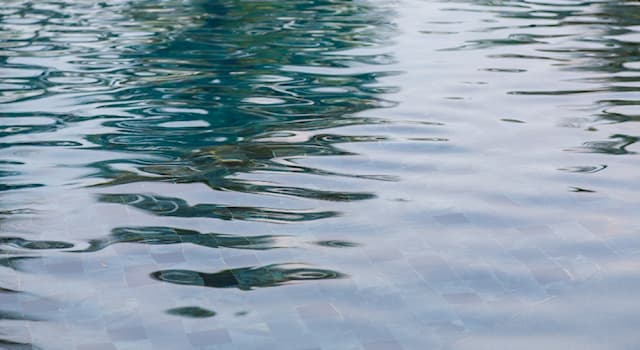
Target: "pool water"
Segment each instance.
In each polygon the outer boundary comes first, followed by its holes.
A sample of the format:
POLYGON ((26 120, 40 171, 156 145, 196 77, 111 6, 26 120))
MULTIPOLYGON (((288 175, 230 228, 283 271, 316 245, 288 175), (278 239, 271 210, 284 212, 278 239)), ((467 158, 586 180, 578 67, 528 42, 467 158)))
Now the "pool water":
POLYGON ((0 9, 0 349, 268 349, 289 350, 538 349, 636 349, 640 341, 640 181, 640 3, 635 1, 489 0, 219 0, 4 0, 0 9))

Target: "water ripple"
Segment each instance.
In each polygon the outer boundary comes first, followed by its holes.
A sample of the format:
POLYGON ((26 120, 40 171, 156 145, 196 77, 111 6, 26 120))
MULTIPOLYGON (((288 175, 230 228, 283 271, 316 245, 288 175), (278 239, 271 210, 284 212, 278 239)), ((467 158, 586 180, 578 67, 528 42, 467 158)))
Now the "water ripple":
POLYGON ((295 264, 278 264, 259 267, 249 267, 226 270, 214 273, 209 273, 187 270, 163 270, 152 273, 152 277, 157 280, 175 284, 199 286, 214 288, 236 288, 247 291, 257 288, 272 287, 299 281, 344 278, 344 275, 335 271, 299 266, 295 264))
POLYGON ((634 349, 638 318, 633 305, 638 292, 637 173, 640 72, 638 5, 635 1, 525 0, 385 1, 373 0, 110 0, 6 0, 0 9, 0 286, 0 347, 17 349, 188 348, 215 346, 238 349, 277 348, 303 340, 309 348, 451 349, 553 347, 634 349))
POLYGON ((88 248, 81 250, 77 250, 74 252, 92 252, 100 250, 117 243, 136 243, 154 245, 160 245, 188 243, 211 248, 218 248, 223 247, 227 248, 261 250, 287 247, 287 236, 266 235, 256 236, 244 236, 209 233, 201 233, 197 231, 167 227, 120 227, 114 229, 108 237, 101 239, 90 240, 88 248))
POLYGON ((278 222, 290 222, 316 220, 327 218, 340 215, 335 211, 294 210, 294 209, 281 210, 272 208, 250 207, 233 206, 214 204, 198 204, 191 206, 183 199, 159 196, 136 194, 102 194, 99 199, 101 202, 123 204, 147 211, 155 215, 164 216, 189 217, 198 217, 213 218, 225 220, 244 220, 278 222))

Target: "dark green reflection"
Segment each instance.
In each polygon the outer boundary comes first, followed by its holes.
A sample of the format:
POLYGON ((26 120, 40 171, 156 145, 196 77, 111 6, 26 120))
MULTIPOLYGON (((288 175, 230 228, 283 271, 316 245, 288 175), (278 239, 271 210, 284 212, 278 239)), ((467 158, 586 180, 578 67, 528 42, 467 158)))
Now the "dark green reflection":
POLYGON ((611 136, 609 140, 588 141, 581 147, 569 149, 572 151, 591 153, 602 153, 612 155, 624 155, 633 154, 637 153, 626 149, 640 140, 640 137, 638 137, 627 135, 616 134, 611 136))
POLYGON ((346 276, 336 271, 301 266, 293 264, 278 264, 259 267, 250 267, 225 270, 214 273, 207 273, 189 270, 163 270, 151 273, 151 277, 158 280, 175 284, 201 286, 215 288, 237 288, 241 290, 250 290, 254 288, 269 287, 273 287, 297 281, 331 279, 341 278, 346 276))
MULTIPOLYGON (((191 243, 202 247, 264 250, 291 246, 286 236, 206 233, 172 227, 171 218, 208 218, 220 220, 262 221, 294 224, 337 217, 338 210, 317 209, 319 201, 350 202, 374 199, 376 194, 363 180, 383 181, 396 180, 382 171, 373 173, 333 164, 330 171, 314 160, 348 160, 358 155, 347 148, 354 143, 386 143, 387 136, 347 127, 389 123, 384 119, 367 117, 368 110, 395 106, 385 95, 397 91, 397 87, 383 85, 379 79, 395 74, 387 66, 395 60, 385 45, 395 29, 387 10, 365 1, 339 0, 247 0, 85 1, 25 2, 20 1, 0 17, 0 45, 7 55, 0 62, 6 70, 0 78, 0 102, 7 120, 0 128, 0 149, 18 160, 0 161, 0 192, 32 191, 24 203, 2 205, 0 214, 15 217, 23 212, 47 219, 47 205, 68 190, 79 195, 101 191, 97 201, 132 207, 156 216, 142 227, 97 213, 101 224, 112 231, 106 236, 90 240, 88 247, 76 248, 64 242, 20 240, 10 233, 0 244, 21 251, 17 255, 0 257, 0 264, 11 268, 36 266, 49 264, 53 254, 85 253, 92 262, 102 256, 87 254, 117 243, 158 245, 191 243), (182 188, 201 191, 203 203, 188 204, 185 196, 161 192, 167 184, 196 184, 182 188), (245 194, 267 204, 246 203, 236 206, 217 202, 216 191, 245 194), (29 201, 44 198, 43 205, 29 201), (281 202, 279 196, 295 199, 281 202), (55 170, 49 179, 48 166, 55 170)), ((173 283, 196 281, 194 285, 245 290, 282 285, 298 281, 338 278, 345 276, 335 271, 290 264, 281 264, 208 273, 185 270, 170 270, 153 273, 154 278, 173 283)), ((193 305, 166 310, 171 315, 200 318, 214 316, 214 312, 193 305)), ((311 242, 295 240, 311 248, 356 246, 345 240, 311 242)), ((79 204, 62 198, 63 214, 82 212, 79 204)), ((68 278, 82 287, 103 276, 73 276, 68 278)), ((87 228, 69 220, 70 234, 85 234, 87 228)), ((97 318, 114 306, 107 301, 97 318)), ((47 269, 23 269, 35 275, 47 269)), ((121 257, 128 268, 130 257, 121 257)))
MULTIPOLYGON (((504 1, 466 0, 457 3, 472 5, 453 9, 464 12, 493 12, 496 16, 516 20, 509 26, 487 25, 483 30, 488 38, 469 40, 448 50, 466 50, 501 49, 500 53, 487 56, 512 64, 522 60, 544 60, 564 71, 576 71, 575 83, 582 83, 576 88, 558 89, 556 83, 538 87, 534 90, 525 85, 525 89, 508 92, 514 95, 544 97, 556 97, 582 95, 587 103, 585 110, 598 109, 596 113, 586 116, 585 121, 566 124, 582 127, 587 131, 606 130, 606 125, 640 121, 639 102, 636 95, 640 90, 640 78, 639 71, 640 53, 638 46, 636 26, 640 17, 640 9, 634 1, 614 1, 580 2, 571 5, 551 2, 539 3, 541 8, 526 0, 509 1, 508 7, 504 1), (573 27, 587 32, 579 34, 567 29, 573 27), (530 34, 534 32, 543 34, 530 34)), ((627 149, 636 146, 640 136, 620 126, 614 133, 594 140, 591 132, 587 137, 591 140, 566 150, 579 152, 612 155, 628 155, 637 153, 627 149)), ((491 68, 487 71, 504 72, 509 70, 491 68)))
POLYGON ((279 248, 285 246, 278 240, 287 236, 266 235, 252 236, 241 236, 211 233, 201 233, 197 231, 167 227, 122 227, 113 229, 109 236, 103 239, 91 240, 88 248, 75 252, 90 252, 100 250, 112 244, 121 243, 135 243, 157 245, 188 243, 211 248, 218 248, 222 247, 238 249, 243 249, 262 250, 279 248))
POLYGON ((326 240, 322 241, 318 241, 314 243, 320 246, 336 248, 347 248, 356 247, 360 245, 358 243, 342 240, 326 240))
POLYGON ((0 346, 2 349, 11 350, 36 350, 43 349, 32 344, 26 343, 16 342, 8 340, 0 339, 0 346))
POLYGON ((71 248, 75 245, 67 242, 57 241, 44 241, 30 240, 18 237, 0 237, 0 246, 4 245, 17 247, 27 249, 33 250, 56 249, 64 249, 71 248))
POLYGON ((191 206, 184 200, 177 198, 166 197, 136 194, 104 194, 99 197, 100 201, 108 203, 117 203, 129 205, 149 212, 161 216, 190 217, 202 217, 229 220, 267 221, 284 222, 291 222, 315 220, 332 217, 339 214, 334 211, 326 211, 282 210, 267 208, 231 206, 211 204, 199 204, 191 206))
MULTIPOLYGON (((6 237, 0 237, 0 265, 12 269, 17 270, 21 269, 20 265, 24 262, 42 257, 35 251, 56 250, 63 250, 73 248, 74 244, 67 242, 59 241, 37 240, 31 240, 19 237, 4 236, 6 237)), ((3 291, 0 287, 0 292, 3 291)))
POLYGON ((38 321, 39 319, 22 314, 22 313, 10 311, 0 310, 0 321, 8 320, 19 321, 38 321))
POLYGON ((3 266, 12 269, 16 270, 20 270, 21 269, 20 265, 28 261, 40 258, 37 256, 7 256, 3 257, 0 257, 0 266, 3 266))
POLYGON ((173 308, 166 311, 168 314, 192 318, 207 318, 215 316, 216 312, 199 307, 195 306, 189 306, 187 307, 183 307, 173 308))
MULTIPOLYGON (((346 50, 378 45, 387 41, 394 28, 385 14, 371 4, 346 0, 332 1, 197 1, 194 5, 200 19, 197 24, 177 34, 162 45, 145 48, 144 55, 138 54, 135 46, 124 58, 131 59, 130 72, 144 74, 137 84, 115 94, 120 108, 130 117, 104 121, 107 132, 86 136, 96 149, 107 149, 129 153, 136 156, 95 162, 89 165, 98 170, 93 176, 104 180, 95 185, 106 186, 139 182, 202 183, 216 190, 296 197, 327 201, 351 201, 375 198, 371 192, 326 189, 243 179, 241 175, 256 172, 301 173, 324 176, 344 176, 389 180, 379 174, 338 173, 298 164, 297 159, 313 157, 354 155, 337 145, 347 143, 385 141, 381 135, 353 135, 319 131, 343 126, 380 123, 384 121, 358 115, 361 111, 392 106, 392 102, 381 97, 383 93, 393 92, 396 88, 379 85, 378 78, 390 74, 381 66, 392 62, 392 57, 383 51, 356 55, 347 54, 346 50), (371 66, 367 71, 349 69, 362 64, 371 66)), ((298 221, 333 216, 329 213, 305 215, 286 213, 285 221, 298 221)), ((237 213, 241 217, 284 217, 279 212, 237 213)), ((219 210, 215 217, 228 217, 219 210)))

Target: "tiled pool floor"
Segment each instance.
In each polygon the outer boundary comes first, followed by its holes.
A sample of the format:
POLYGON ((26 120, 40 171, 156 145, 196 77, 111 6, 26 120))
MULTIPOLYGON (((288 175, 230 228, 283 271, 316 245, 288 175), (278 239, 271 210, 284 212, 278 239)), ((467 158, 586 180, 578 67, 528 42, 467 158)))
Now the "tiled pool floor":
POLYGON ((439 1, 289 0, 39 1, 7 0, 0 11, 0 349, 276 349, 280 350, 565 349, 632 350, 639 344, 640 240, 638 162, 640 67, 640 7, 630 1, 439 1))

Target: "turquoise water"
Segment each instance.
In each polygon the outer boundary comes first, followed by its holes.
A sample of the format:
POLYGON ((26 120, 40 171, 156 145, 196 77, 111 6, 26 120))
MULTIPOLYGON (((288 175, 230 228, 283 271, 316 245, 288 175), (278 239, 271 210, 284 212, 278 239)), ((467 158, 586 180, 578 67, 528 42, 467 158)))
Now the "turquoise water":
POLYGON ((0 9, 0 349, 264 349, 295 350, 530 349, 636 349, 640 341, 640 244, 638 142, 640 135, 640 6, 635 1, 331 0, 277 1, 129 0, 4 0, 0 9))

